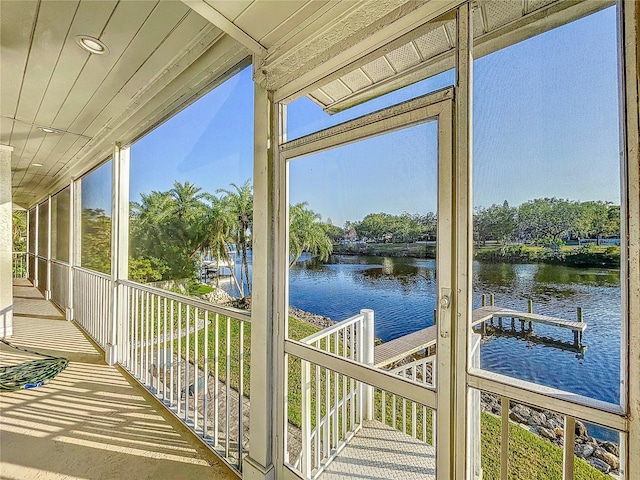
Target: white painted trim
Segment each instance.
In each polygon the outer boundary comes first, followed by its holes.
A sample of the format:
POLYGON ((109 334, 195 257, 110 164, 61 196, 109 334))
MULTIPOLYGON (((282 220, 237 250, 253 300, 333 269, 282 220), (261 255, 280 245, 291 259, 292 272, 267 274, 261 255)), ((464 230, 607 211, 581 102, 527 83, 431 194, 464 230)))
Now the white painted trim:
POLYGON ((254 185, 253 262, 252 288, 251 371, 250 416, 251 448, 245 462, 250 478, 273 478, 277 462, 273 459, 278 456, 277 435, 279 428, 277 411, 281 377, 277 368, 278 356, 274 356, 274 352, 277 347, 274 339, 277 320, 277 316, 274 309, 274 271, 276 259, 274 248, 274 180, 272 173, 274 162, 274 152, 277 148, 272 130, 273 108, 268 92, 259 84, 254 84, 254 160, 253 181, 254 185))
POLYGON ((626 479, 640 478, 640 398, 640 109, 638 103, 640 96, 640 3, 627 0, 618 2, 619 14, 620 62, 622 73, 621 104, 622 149, 625 180, 623 192, 623 203, 627 209, 626 222, 622 227, 626 229, 627 249, 627 257, 623 256, 623 263, 626 268, 626 275, 621 275, 621 279, 626 278, 627 282, 626 296, 623 303, 623 310, 626 327, 623 331, 626 335, 626 344, 623 342, 623 377, 626 381, 626 389, 627 397, 622 400, 629 415, 629 431, 627 436, 623 436, 621 451, 622 468, 626 468, 626 479))
POLYGON ((281 150, 283 159, 287 161, 324 150, 359 141, 374 136, 425 122, 431 119, 436 120, 438 116, 448 108, 450 109, 449 103, 453 98, 453 88, 447 88, 370 114, 348 121, 338 125, 283 144, 281 150))
POLYGON ((472 415, 467 412, 469 392, 466 383, 466 373, 471 364, 472 332, 469 320, 472 316, 473 207, 472 186, 472 141, 473 29, 471 4, 467 3, 458 8, 456 27, 457 45, 455 54, 456 68, 455 125, 455 162, 453 178, 454 186, 454 226, 453 255, 455 259, 454 286, 455 325, 453 342, 454 346, 451 367, 454 373, 453 418, 453 440, 451 446, 451 455, 453 459, 453 478, 461 480, 472 477, 473 467, 470 462, 472 448, 470 435, 472 415))
POLYGON ((474 368, 468 373, 468 385, 472 388, 507 397, 513 400, 544 409, 548 409, 561 414, 567 415, 612 429, 624 432, 628 430, 628 422, 624 411, 619 406, 568 392, 517 379, 503 375, 474 368))
POLYGON ((46 277, 45 300, 50 300, 52 297, 51 272, 52 248, 52 197, 50 194, 47 199, 47 243, 46 264, 47 268, 46 277))
POLYGON ((266 56, 268 50, 252 37, 221 13, 203 0, 182 0, 183 3, 214 25, 243 45, 256 55, 266 56))

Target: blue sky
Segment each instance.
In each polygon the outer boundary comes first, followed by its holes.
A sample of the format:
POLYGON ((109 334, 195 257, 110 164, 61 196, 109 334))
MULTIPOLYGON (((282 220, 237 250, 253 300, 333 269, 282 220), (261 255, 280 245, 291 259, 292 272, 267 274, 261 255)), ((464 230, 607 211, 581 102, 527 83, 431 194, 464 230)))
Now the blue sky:
MULTIPOLYGON (((618 93, 615 9, 613 7, 474 61, 474 205, 486 206, 506 200, 514 206, 533 198, 553 196, 578 200, 605 200, 619 203, 618 93)), ((359 220, 368 213, 381 211, 423 213, 435 210, 436 192, 435 175, 436 149, 435 123, 421 125, 291 162, 291 202, 308 201, 311 208, 340 226, 347 220, 359 220)), ((137 201, 141 192, 169 190, 175 181, 189 181, 212 193, 233 183, 241 184, 252 175, 253 137, 253 89, 249 67, 135 143, 131 150, 131 200, 137 201)), ((455 79, 450 71, 330 117, 305 97, 288 105, 288 137, 294 138, 452 84, 455 79)), ((86 204, 108 209, 107 168, 90 175, 82 186, 86 204)))

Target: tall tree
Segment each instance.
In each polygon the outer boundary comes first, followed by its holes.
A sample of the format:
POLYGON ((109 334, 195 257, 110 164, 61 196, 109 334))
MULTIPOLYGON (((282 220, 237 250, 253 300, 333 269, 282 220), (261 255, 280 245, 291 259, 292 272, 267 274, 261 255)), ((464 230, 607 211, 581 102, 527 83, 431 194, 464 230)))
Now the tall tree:
POLYGON ((253 195, 251 181, 249 178, 241 187, 234 183, 231 184, 232 190, 222 189, 218 189, 216 193, 224 193, 223 200, 236 219, 236 224, 234 230, 235 244, 241 248, 242 256, 242 263, 244 270, 248 296, 251 292, 251 285, 249 279, 248 257, 247 252, 250 240, 250 232, 252 227, 253 217, 253 195))
POLYGON ((327 226, 321 222, 321 216, 307 208, 307 203, 303 202, 290 206, 289 212, 289 245, 290 267, 296 263, 296 262, 305 251, 318 256, 323 260, 327 260, 332 252, 333 248, 332 242, 327 233, 327 226))

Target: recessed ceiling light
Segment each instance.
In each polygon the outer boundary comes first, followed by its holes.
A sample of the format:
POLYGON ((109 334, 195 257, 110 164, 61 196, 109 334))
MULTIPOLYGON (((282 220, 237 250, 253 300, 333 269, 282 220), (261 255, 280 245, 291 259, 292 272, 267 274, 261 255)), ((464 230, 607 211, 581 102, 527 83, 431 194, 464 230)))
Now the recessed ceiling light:
POLYGON ((46 133, 56 133, 58 132, 54 129, 47 127, 39 127, 37 128, 46 133))
POLYGON ((37 167, 41 167, 44 165, 40 163, 33 163, 30 165, 37 167))
POLYGON ((105 44, 99 40, 93 37, 86 35, 76 35, 76 41, 79 46, 90 53, 99 55, 108 53, 110 51, 105 44))

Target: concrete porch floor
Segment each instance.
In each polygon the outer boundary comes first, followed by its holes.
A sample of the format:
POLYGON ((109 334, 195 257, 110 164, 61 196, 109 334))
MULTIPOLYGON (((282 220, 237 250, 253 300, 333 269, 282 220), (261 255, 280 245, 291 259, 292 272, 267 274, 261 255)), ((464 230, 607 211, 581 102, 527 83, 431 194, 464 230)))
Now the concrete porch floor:
MULTIPOLYGON (((45 386, 27 390, 0 393, 0 478, 5 479, 137 479, 238 479, 237 475, 209 450, 198 442, 184 426, 154 400, 152 396, 116 368, 106 365, 101 354, 76 326, 66 321, 58 309, 26 281, 15 281, 14 286, 14 336, 8 340, 15 345, 52 355, 67 357, 70 361, 68 368, 45 386)), ((0 343, 0 365, 10 365, 37 357, 11 348, 0 343)))

